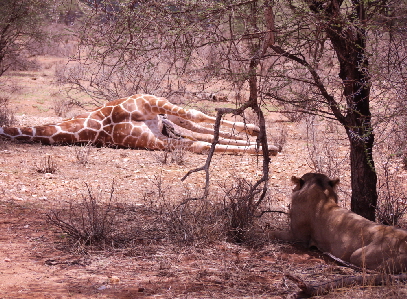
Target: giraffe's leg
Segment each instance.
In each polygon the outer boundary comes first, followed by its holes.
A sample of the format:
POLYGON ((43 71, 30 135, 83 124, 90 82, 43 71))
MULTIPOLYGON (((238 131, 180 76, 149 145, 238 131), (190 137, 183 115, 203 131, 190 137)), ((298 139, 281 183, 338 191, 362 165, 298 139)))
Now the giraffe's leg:
MULTIPOLYGON (((197 110, 193 109, 185 109, 179 106, 175 105, 171 103, 166 99, 153 96, 149 95, 135 95, 135 101, 144 101, 144 103, 138 103, 137 106, 139 107, 143 107, 144 117, 149 117, 153 114, 161 114, 174 115, 184 119, 199 123, 202 122, 213 124, 216 122, 216 118, 207 115, 197 110)), ((238 132, 245 132, 253 136, 258 136, 260 129, 256 125, 250 124, 246 124, 242 122, 233 122, 225 120, 221 120, 221 125, 232 128, 238 132)), ((144 120, 150 119, 152 118, 144 118, 144 120)))
MULTIPOLYGON (((258 135, 260 131, 259 127, 253 124, 248 124, 241 122, 233 122, 225 120, 221 120, 221 126, 223 126, 231 128, 236 131, 240 133, 245 132, 250 135, 254 136, 258 136, 258 135)), ((186 118, 184 119, 190 120, 196 122, 202 122, 206 123, 215 124, 216 120, 216 118, 211 116, 209 116, 197 110, 193 109, 185 109, 188 113, 186 118)), ((183 118, 185 118, 180 115, 179 116, 183 118)))
MULTIPOLYGON (((148 148, 154 150, 154 149, 161 150, 166 149, 173 150, 179 147, 185 148, 187 150, 195 153, 204 154, 208 153, 212 145, 211 143, 203 141, 194 141, 187 139, 183 138, 179 139, 170 138, 163 135, 155 135, 156 140, 149 145, 148 148)), ((215 152, 219 153, 240 154, 246 153, 247 154, 261 154, 263 150, 254 145, 249 145, 243 146, 235 145, 217 144, 215 148, 215 152)), ((269 146, 268 154, 275 156, 279 152, 278 148, 273 146, 269 146)))
MULTIPOLYGON (((255 154, 261 154, 262 150, 253 145, 247 146, 242 146, 228 145, 220 144, 215 146, 215 152, 222 153, 229 153, 236 154, 240 153, 255 154)), ((190 151, 197 153, 207 153, 211 147, 211 143, 200 141, 195 141, 190 147, 190 151)), ((275 156, 279 152, 279 148, 273 146, 269 146, 268 154, 275 156)))
POLYGON ((189 148, 193 142, 193 140, 182 138, 175 138, 166 136, 162 133, 163 129, 162 118, 158 116, 155 119, 143 121, 136 121, 126 124, 126 127, 116 125, 113 133, 117 132, 114 137, 114 144, 131 148, 143 148, 153 150, 173 150, 178 146, 182 146, 189 148))
MULTIPOLYGON (((179 126, 191 131, 193 132, 184 132, 184 137, 197 141, 202 141, 212 143, 213 139, 214 130, 206 128, 187 120, 183 119, 179 117, 170 115, 167 120, 169 120, 179 126), (197 132, 198 134, 193 133, 197 132)), ((226 132, 220 132, 219 136, 224 138, 219 138, 219 144, 241 146, 251 146, 255 148, 257 144, 248 140, 243 140, 243 138, 239 137, 239 140, 235 140, 237 136, 226 132)), ((270 145, 268 150, 271 152, 277 152, 281 151, 281 148, 271 145, 270 145)))
MULTIPOLYGON (((207 136, 209 142, 196 140, 192 140, 187 138, 172 138, 162 134, 162 128, 160 124, 160 118, 157 118, 157 121, 144 121, 145 125, 150 129, 149 134, 149 138, 150 142, 148 148, 151 149, 166 149, 173 150, 178 147, 182 147, 189 151, 204 154, 211 149, 213 136, 206 135, 202 134, 202 136, 207 136)), ((218 144, 215 148, 215 152, 232 153, 236 154, 240 153, 259 154, 263 152, 255 145, 247 144, 246 141, 238 140, 226 140, 226 143, 231 142, 235 142, 235 145, 218 144), (239 141, 243 145, 238 145, 239 141)), ((269 155, 276 155, 279 150, 278 147, 270 146, 268 150, 269 155)), ((220 141, 224 141, 222 138, 220 141)))
MULTIPOLYGON (((119 134, 123 134, 124 139, 119 143, 120 138, 115 139, 115 144, 132 148, 145 148, 153 150, 162 150, 166 149, 173 150, 178 147, 183 147, 187 150, 198 153, 205 153, 209 151, 211 147, 211 143, 202 141, 196 141, 185 138, 171 138, 162 134, 162 128, 161 119, 157 117, 156 119, 139 122, 134 122, 132 126, 133 129, 121 127, 113 130, 119 134), (123 132, 128 130, 132 133, 123 132)), ((216 146, 215 151, 217 152, 234 153, 242 153, 257 154, 262 152, 252 145, 243 146, 231 145, 223 145, 221 144, 216 146)), ((275 155, 278 149, 274 147, 268 149, 269 154, 275 155)))
MULTIPOLYGON (((203 134, 187 131, 180 133, 181 134, 183 138, 189 139, 193 141, 201 141, 209 143, 212 143, 214 139, 213 135, 203 134)), ((255 143, 251 142, 248 140, 239 140, 223 138, 219 138, 218 141, 219 144, 231 145, 240 146, 246 146, 255 145, 255 143)))
MULTIPOLYGON (((196 133, 214 135, 214 129, 207 128, 199 125, 193 122, 179 117, 174 115, 169 115, 168 114, 167 119, 173 123, 181 127, 196 133)), ((230 133, 222 131, 219 131, 219 136, 224 138, 229 139, 243 140, 244 138, 235 134, 230 133)))
MULTIPOLYGON (((203 141, 195 141, 184 138, 176 139, 167 137, 160 133, 147 132, 143 132, 143 135, 136 137, 128 136, 122 146, 134 148, 144 148, 152 150, 174 150, 177 148, 182 147, 191 152, 203 154, 207 153, 211 147, 211 143, 203 141)), ((218 144, 215 148, 215 152, 232 153, 236 154, 241 153, 256 154, 260 154, 262 151, 253 145, 243 146, 218 144)), ((278 148, 270 146, 268 152, 271 155, 276 155, 278 151, 278 148)))
MULTIPOLYGON (((203 127, 193 123, 193 122, 186 120, 180 118, 175 116, 169 116, 168 119, 162 119, 162 123, 167 123, 171 126, 174 126, 174 122, 180 127, 186 129, 181 132, 176 133, 180 135, 185 138, 195 141, 202 141, 212 143, 214 139, 214 130, 203 127)), ((226 132, 220 132, 220 136, 225 138, 219 138, 219 144, 233 145, 240 146, 245 146, 256 145, 248 140, 244 140, 240 136, 239 139, 231 139, 228 137, 235 137, 231 134, 226 132)), ((172 137, 167 135, 165 136, 172 137)))

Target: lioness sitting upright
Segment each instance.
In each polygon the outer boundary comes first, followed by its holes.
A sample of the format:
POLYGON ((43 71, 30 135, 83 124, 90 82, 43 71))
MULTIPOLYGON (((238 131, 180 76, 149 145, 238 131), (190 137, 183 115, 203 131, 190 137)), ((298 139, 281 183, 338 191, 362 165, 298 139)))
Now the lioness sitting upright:
POLYGON ((304 242, 308 246, 315 246, 323 252, 328 252, 337 257, 360 267, 393 273, 399 273, 407 270, 407 231, 393 227, 375 223, 346 209, 339 207, 337 195, 335 189, 340 179, 331 180, 323 174, 307 173, 300 178, 292 177, 292 181, 297 185, 293 190, 290 214, 290 232, 284 236, 294 241, 304 242))

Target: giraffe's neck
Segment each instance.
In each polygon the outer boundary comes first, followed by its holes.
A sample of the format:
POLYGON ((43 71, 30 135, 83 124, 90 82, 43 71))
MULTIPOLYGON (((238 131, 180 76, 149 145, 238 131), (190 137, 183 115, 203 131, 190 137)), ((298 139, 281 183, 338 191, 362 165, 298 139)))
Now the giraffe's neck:
POLYGON ((44 144, 64 143, 69 144, 79 142, 75 132, 63 132, 60 126, 64 124, 63 122, 63 123, 38 126, 28 127, 10 127, 0 128, 0 136, 2 136, 12 140, 27 142, 40 142, 44 144))

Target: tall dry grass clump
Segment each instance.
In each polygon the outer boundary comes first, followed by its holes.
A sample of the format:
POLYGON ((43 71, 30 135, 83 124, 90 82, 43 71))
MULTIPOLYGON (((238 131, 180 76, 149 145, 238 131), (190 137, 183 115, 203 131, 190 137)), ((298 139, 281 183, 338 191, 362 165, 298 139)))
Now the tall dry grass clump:
POLYGON ((10 126, 14 124, 15 120, 14 113, 10 107, 9 108, 10 99, 8 96, 0 94, 0 126, 10 126))

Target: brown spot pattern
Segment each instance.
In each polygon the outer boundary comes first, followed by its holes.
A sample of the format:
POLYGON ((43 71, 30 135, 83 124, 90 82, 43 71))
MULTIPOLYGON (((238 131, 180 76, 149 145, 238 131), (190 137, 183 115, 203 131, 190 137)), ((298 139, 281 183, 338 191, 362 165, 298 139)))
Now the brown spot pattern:
POLYGON ((16 140, 23 141, 29 141, 33 138, 30 136, 18 136, 14 139, 16 140))
POLYGON ((36 136, 50 136, 54 135, 57 131, 56 127, 52 125, 48 125, 50 126, 41 126, 35 127, 36 129, 36 136))
POLYGON ((24 127, 26 128, 21 128, 21 133, 25 135, 32 136, 33 136, 33 129, 30 127, 24 127))
POLYGON ((87 127, 95 130, 99 130, 102 128, 102 124, 101 126, 100 122, 90 119, 89 119, 87 123, 87 127))
POLYGON ((10 136, 16 136, 20 135, 20 133, 18 129, 19 128, 5 128, 4 130, 5 134, 9 135, 10 136))
POLYGON ((73 119, 68 121, 60 123, 59 125, 62 131, 65 132, 73 133, 77 132, 84 127, 85 119, 73 119))
POLYGON ((122 109, 120 106, 117 106, 113 108, 112 115, 112 121, 117 124, 120 123, 127 122, 131 121, 131 114, 123 110, 122 109))
POLYGON ((98 134, 98 132, 93 130, 87 129, 83 129, 85 130, 81 130, 78 134, 79 139, 78 142, 84 142, 91 141, 95 140, 95 139, 98 134))
POLYGON ((64 144, 72 144, 79 141, 76 140, 76 139, 74 134, 64 133, 60 133, 56 135, 51 139, 53 139, 55 143, 64 144))
POLYGON ((132 129, 132 125, 129 123, 121 123, 116 125, 115 125, 113 129, 112 136, 113 142, 116 144, 121 145, 124 139, 124 138, 128 136, 132 129))
MULTIPOLYGON (((161 127, 161 119, 156 115, 161 114, 173 115, 196 122, 214 123, 214 118, 201 113, 182 108, 171 103, 166 99, 148 95, 135 95, 128 98, 118 99, 107 103, 101 107, 73 118, 65 120, 59 123, 33 127, 15 128, 1 128, 0 135, 7 138, 25 141, 36 141, 45 144, 59 143, 64 144, 72 144, 80 142, 92 142, 97 145, 111 145, 134 148, 164 149, 172 147, 176 144, 181 143, 191 150, 197 152, 203 152, 211 145, 205 142, 208 137, 192 141, 188 139, 177 140, 166 137, 159 131, 161 127)), ((242 147, 230 145, 228 146, 218 145, 215 151, 241 152, 245 151, 246 145, 242 147)), ((233 127, 238 131, 247 131, 245 124, 222 121, 222 125, 233 127)), ((258 153, 253 145, 253 153, 258 153)), ((190 126, 188 129, 199 127, 190 126)), ((184 122, 180 121, 181 127, 184 122)))

